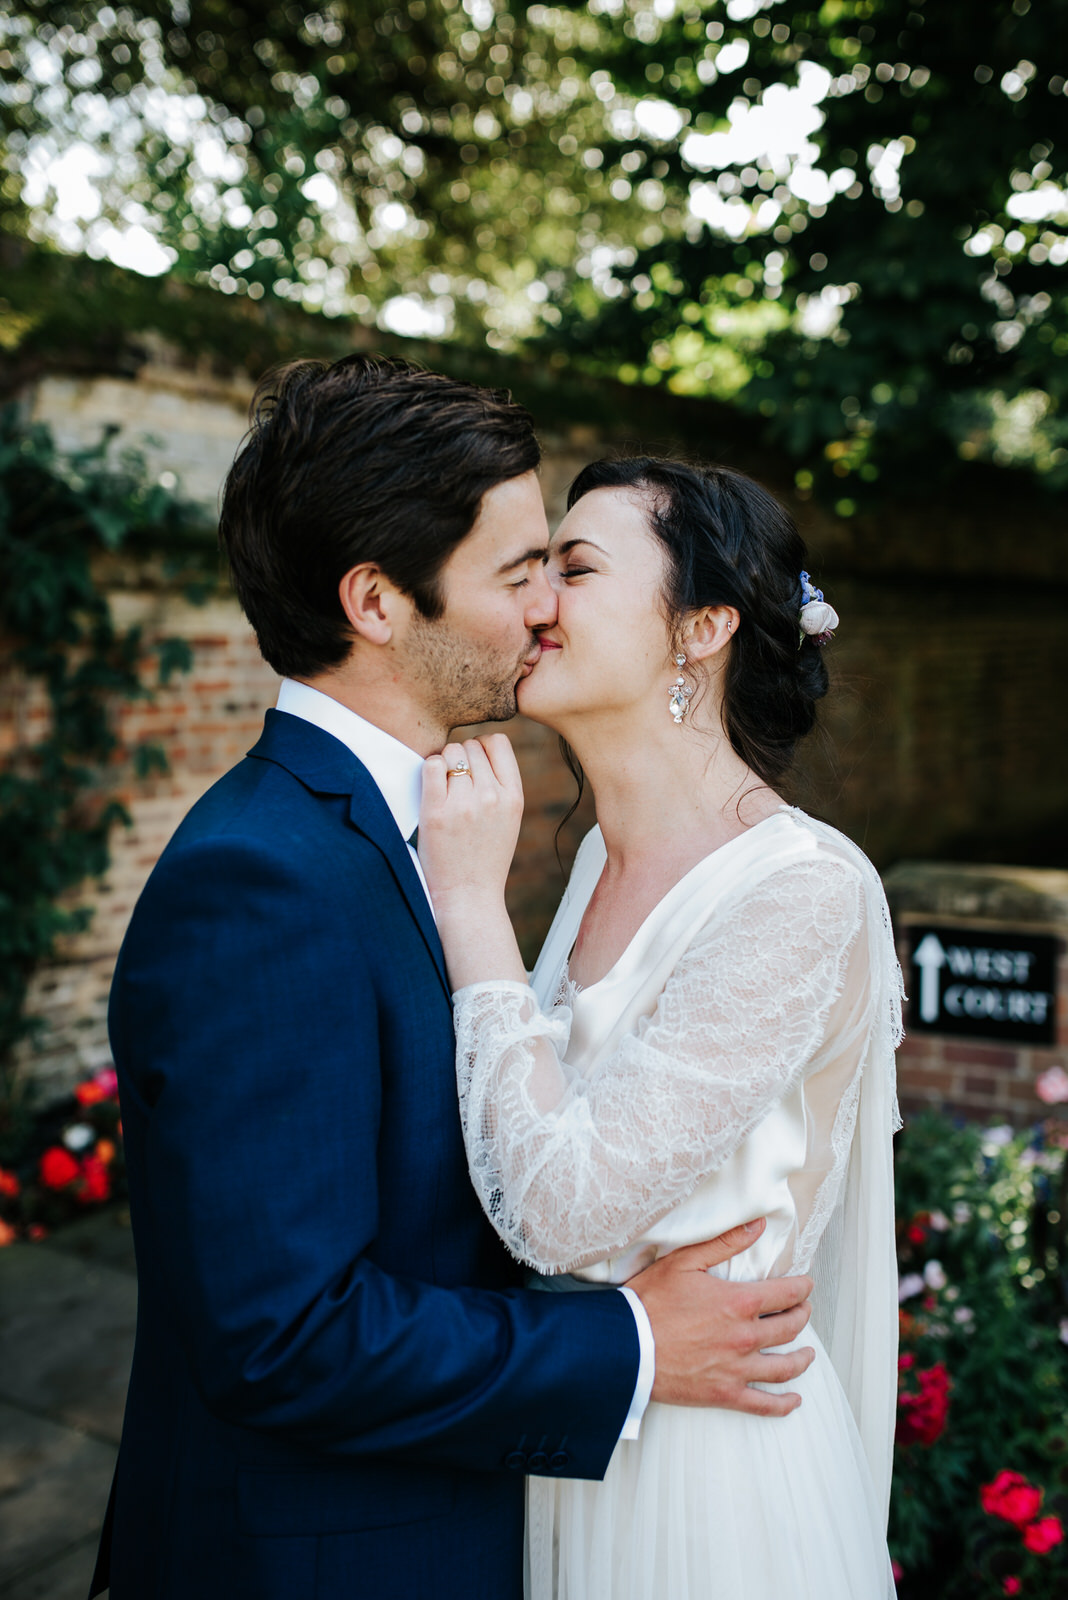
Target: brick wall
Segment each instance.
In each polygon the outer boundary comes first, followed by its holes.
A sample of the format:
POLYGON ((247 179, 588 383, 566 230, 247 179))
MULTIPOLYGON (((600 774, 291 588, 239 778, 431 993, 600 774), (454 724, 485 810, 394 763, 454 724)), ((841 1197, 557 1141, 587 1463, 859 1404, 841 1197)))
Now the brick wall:
MULTIPOLYGON (((1034 1091, 1036 1077, 1053 1064, 1063 1064, 1068 1053, 1063 1032, 1059 1045, 1045 1049, 986 1044, 979 1041, 908 1033, 898 1055, 899 1091, 903 1116, 936 1106, 971 1121, 994 1119, 1022 1127, 1040 1119, 1048 1111, 1034 1091)), ((1068 969, 1062 961, 1061 984, 1068 980, 1068 969)))
MULTIPOLYGON (((841 631, 829 656, 834 684, 819 734, 805 751, 790 796, 851 834, 883 870, 905 855, 1043 862, 1064 843, 1060 821, 1068 807, 1068 696, 1054 692, 1063 675, 1063 597, 1041 570, 1036 540, 1020 541, 1026 572, 1001 572, 996 585, 976 581, 974 540, 963 539, 958 521, 945 524, 944 569, 938 572, 939 511, 912 512, 881 542, 868 527, 849 532, 808 506, 795 507, 813 546, 812 568, 843 616, 841 631)), ((124 708, 119 729, 128 748, 148 736, 164 744, 172 771, 137 784, 120 765, 114 776, 133 823, 113 836, 113 866, 105 882, 85 888, 96 913, 89 931, 66 944, 57 962, 36 975, 30 1005, 52 1024, 43 1046, 27 1063, 51 1093, 107 1057, 104 1015, 112 962, 134 900, 163 844, 194 799, 253 744, 277 686, 236 606, 224 595, 197 609, 169 595, 132 588, 113 593, 118 618, 143 621, 147 633, 180 633, 194 645, 194 668, 148 703, 124 708)), ((243 428, 250 382, 172 368, 160 360, 131 380, 47 378, 25 400, 67 447, 89 442, 108 421, 126 424, 125 443, 147 430, 161 440, 151 457, 160 470, 181 471, 185 489, 210 504, 243 428)), ((551 734, 520 719, 511 727, 527 787, 528 807, 509 897, 524 951, 532 959, 563 885, 552 837, 575 792, 551 734)), ((1029 1084, 1043 1063, 971 1045, 909 1039, 902 1056, 902 1088, 907 1105, 941 1099, 973 1114, 1027 1115, 1029 1084)), ((566 485, 580 467, 616 442, 585 424, 548 439, 542 478, 551 521, 562 513, 566 485)), ((10 675, 0 683, 0 754, 30 740, 48 708, 10 675)), ((590 819, 589 799, 562 839, 567 860, 590 819)))

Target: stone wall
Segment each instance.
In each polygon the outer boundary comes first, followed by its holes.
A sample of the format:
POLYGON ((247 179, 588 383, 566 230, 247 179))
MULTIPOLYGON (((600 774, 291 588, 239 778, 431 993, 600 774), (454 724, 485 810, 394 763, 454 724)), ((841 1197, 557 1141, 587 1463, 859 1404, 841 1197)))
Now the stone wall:
MULTIPOLYGON (((903 856, 1066 864, 1062 819, 1068 809, 1068 697, 1055 691, 1063 676, 1063 593, 1048 559, 1050 538, 1020 535, 1020 571, 1003 570, 995 583, 982 580, 976 554, 986 534, 980 518, 967 538, 960 517, 931 508, 888 509, 886 526, 843 524, 796 500, 793 507, 813 549, 811 568, 842 614, 842 629, 829 655, 834 685, 819 732, 805 752, 790 796, 848 832, 884 870, 903 856)), ((119 783, 134 824, 113 837, 113 866, 105 883, 86 887, 96 913, 89 931, 66 945, 57 963, 37 975, 30 1003, 52 1026, 31 1068, 55 1091, 107 1056, 104 1015, 111 965, 134 900, 161 846, 198 795, 252 745, 277 688, 235 604, 223 594, 204 608, 191 608, 172 595, 133 587, 112 596, 120 619, 144 621, 148 633, 181 633, 194 647, 194 668, 148 703, 124 708, 120 732, 127 747, 150 735, 168 750, 170 775, 119 783)), ((46 376, 22 395, 28 412, 51 425, 60 446, 71 447, 95 441, 104 425, 120 423, 119 445, 155 436, 147 451, 154 467, 178 475, 184 490, 210 507, 244 428, 250 380, 181 365, 160 352, 131 378, 46 376)), ((525 950, 533 955, 561 888, 552 836, 575 791, 550 734, 519 719, 512 727, 527 785, 528 811, 509 894, 525 950)), ((933 1058, 926 1044, 905 1047, 903 1079, 917 1075, 919 1099, 942 1096, 975 1112, 1004 1109, 1004 1060, 979 1054, 933 1058)), ((548 435, 542 477, 551 521, 560 517, 569 480, 584 463, 620 443, 617 433, 582 422, 548 435)), ((10 678, 0 686, 0 752, 24 740, 46 708, 10 678)), ((746 461, 730 441, 708 437, 706 454, 736 461, 784 493, 777 464, 746 461)), ((589 820, 588 802, 562 840, 566 859, 589 820)), ((1004 511, 995 505, 987 512, 994 544, 1005 546, 1004 511)), ((650 413, 650 438, 662 419, 650 413)))

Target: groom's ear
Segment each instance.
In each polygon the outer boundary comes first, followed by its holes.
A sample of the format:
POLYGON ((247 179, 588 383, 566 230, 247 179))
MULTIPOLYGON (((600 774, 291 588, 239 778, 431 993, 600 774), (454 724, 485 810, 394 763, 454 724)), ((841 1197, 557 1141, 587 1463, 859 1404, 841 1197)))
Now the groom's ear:
POLYGON ((410 602, 385 575, 378 566, 365 562, 347 571, 339 583, 339 599, 349 624, 357 635, 372 644, 383 645, 390 643, 399 624, 403 624, 410 602))

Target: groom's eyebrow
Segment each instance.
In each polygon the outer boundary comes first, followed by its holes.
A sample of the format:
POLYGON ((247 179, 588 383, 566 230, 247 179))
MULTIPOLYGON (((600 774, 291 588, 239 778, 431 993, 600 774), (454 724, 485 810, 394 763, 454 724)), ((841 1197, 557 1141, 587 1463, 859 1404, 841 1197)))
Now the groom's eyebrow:
POLYGON ((517 568, 536 560, 544 564, 548 559, 548 546, 541 546, 529 549, 520 555, 500 566, 497 571, 497 575, 503 576, 517 568))

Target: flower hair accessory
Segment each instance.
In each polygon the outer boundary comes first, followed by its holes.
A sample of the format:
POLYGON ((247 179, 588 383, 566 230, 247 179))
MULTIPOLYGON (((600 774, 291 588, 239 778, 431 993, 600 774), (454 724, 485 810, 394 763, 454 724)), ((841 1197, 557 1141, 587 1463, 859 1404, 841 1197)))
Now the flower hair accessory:
POLYGON ((816 645, 824 645, 832 639, 840 619, 834 608, 824 600, 822 590, 813 587, 808 572, 802 571, 800 575, 802 595, 802 603, 799 615, 799 649, 807 636, 813 637, 816 645))

